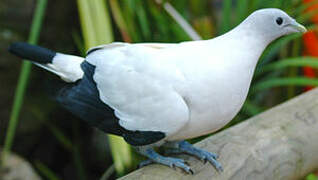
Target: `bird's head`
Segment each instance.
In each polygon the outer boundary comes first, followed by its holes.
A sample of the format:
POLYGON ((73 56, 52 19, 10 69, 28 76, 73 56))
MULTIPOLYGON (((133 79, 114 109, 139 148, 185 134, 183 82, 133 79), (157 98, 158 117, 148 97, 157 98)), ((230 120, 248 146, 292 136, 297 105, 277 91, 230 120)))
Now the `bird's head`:
POLYGON ((263 37, 263 38, 271 41, 276 39, 282 36, 287 35, 293 33, 303 33, 307 31, 305 27, 297 22, 285 12, 279 9, 271 8, 267 8, 269 9, 264 9, 258 10, 252 13, 247 19, 243 21, 242 25, 244 29, 248 28, 250 33, 251 32, 255 33, 259 36, 263 37))

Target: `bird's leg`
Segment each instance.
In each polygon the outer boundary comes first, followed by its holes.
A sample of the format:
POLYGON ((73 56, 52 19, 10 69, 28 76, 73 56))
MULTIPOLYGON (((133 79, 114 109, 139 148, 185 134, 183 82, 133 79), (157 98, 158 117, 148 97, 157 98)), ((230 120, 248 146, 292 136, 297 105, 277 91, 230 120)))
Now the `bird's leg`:
POLYGON ((204 161, 205 162, 209 161, 219 172, 223 171, 223 169, 220 163, 216 160, 218 157, 219 156, 215 154, 201 149, 196 147, 186 141, 180 141, 176 142, 171 142, 164 144, 166 145, 164 146, 169 148, 167 152, 170 153, 176 153, 174 154, 182 153, 186 153, 190 155, 192 155, 204 161))
POLYGON ((168 166, 172 168, 178 167, 184 170, 185 172, 193 174, 193 172, 190 167, 186 165, 184 160, 182 159, 175 158, 169 157, 165 157, 161 155, 154 151, 155 150, 151 147, 146 147, 148 146, 142 147, 144 146, 138 146, 140 147, 135 147, 136 151, 145 156, 149 158, 148 160, 141 162, 140 166, 143 166, 151 164, 153 162, 161 164, 168 166))

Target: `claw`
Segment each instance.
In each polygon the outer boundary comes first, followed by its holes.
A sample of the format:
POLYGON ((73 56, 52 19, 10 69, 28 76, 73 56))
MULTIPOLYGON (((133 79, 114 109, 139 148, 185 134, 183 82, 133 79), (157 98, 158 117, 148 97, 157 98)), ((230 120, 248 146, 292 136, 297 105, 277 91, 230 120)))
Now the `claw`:
POLYGON ((223 172, 224 171, 222 166, 219 164, 217 165, 215 165, 216 170, 219 172, 223 172))
POLYGON ((206 159, 208 158, 203 158, 202 160, 204 164, 206 164, 208 160, 206 159))
POLYGON ((182 159, 167 157, 162 157, 162 158, 159 163, 166 165, 167 165, 172 168, 174 169, 178 168, 177 167, 182 169, 183 170, 188 173, 191 173, 191 171, 193 172, 190 168, 190 167, 186 165, 186 162, 182 159))
POLYGON ((189 166, 191 165, 186 161, 183 163, 189 166))
POLYGON ((216 159, 220 158, 219 157, 218 155, 201 149, 197 148, 193 146, 189 143, 185 141, 181 141, 180 143, 179 141, 179 147, 180 151, 187 153, 191 155, 195 156, 200 159, 205 163, 209 161, 216 169, 218 172, 222 172, 223 170, 222 166, 221 165, 216 159))
POLYGON ((192 174, 193 176, 194 173, 192 169, 190 168, 186 169, 184 169, 185 172, 189 174, 192 174))
POLYGON ((219 155, 218 154, 214 154, 214 159, 219 159, 219 155))
POLYGON ((223 168, 221 164, 214 158, 212 157, 214 156, 207 156, 207 161, 208 161, 215 167, 218 172, 223 172, 223 168))
POLYGON ((176 158, 162 156, 157 153, 151 148, 147 148, 143 149, 144 148, 138 148, 140 149, 135 149, 139 152, 144 155, 148 157, 150 159, 140 163, 140 165, 141 167, 152 163, 154 162, 168 166, 174 169, 178 167, 179 168, 185 171, 185 172, 193 174, 193 172, 189 166, 187 165, 186 164, 185 160, 176 158))
MULTIPOLYGON (((139 168, 150 164, 155 162, 156 163, 162 164, 170 167, 174 169, 179 168, 190 174, 194 174, 193 170, 189 167, 189 164, 182 159, 161 156, 150 147, 139 147, 135 149, 140 153, 148 157, 150 159, 145 161, 144 161, 139 164, 139 168)), ((176 149, 169 152, 186 153, 195 156, 202 160, 205 163, 209 161, 216 169, 219 173, 220 172, 224 171, 220 163, 216 160, 218 157, 217 155, 200 149, 193 146, 185 141, 180 141, 182 142, 178 142, 177 147, 176 149)))
POLYGON ((172 163, 168 166, 171 168, 175 169, 176 171, 176 167, 175 164, 172 163))

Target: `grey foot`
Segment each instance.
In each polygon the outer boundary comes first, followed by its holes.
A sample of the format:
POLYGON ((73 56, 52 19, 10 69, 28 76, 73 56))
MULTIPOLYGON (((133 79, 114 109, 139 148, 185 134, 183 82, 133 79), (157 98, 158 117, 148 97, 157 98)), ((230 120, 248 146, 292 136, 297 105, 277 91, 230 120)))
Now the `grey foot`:
POLYGON ((222 172, 223 170, 222 166, 221 165, 216 159, 218 159, 218 155, 195 147, 191 144, 186 141, 182 141, 171 144, 168 144, 168 147, 172 148, 168 150, 168 153, 186 153, 190 155, 192 155, 200 159, 206 163, 207 161, 211 163, 216 169, 217 171, 222 172))
POLYGON ((185 171, 185 172, 193 174, 193 172, 191 168, 187 165, 183 159, 174 158, 170 157, 166 157, 162 156, 157 153, 151 148, 144 149, 142 148, 137 148, 137 151, 145 156, 147 156, 149 159, 140 163, 138 167, 142 167, 151 164, 155 162, 156 163, 162 164, 168 166, 172 168, 176 168, 177 167, 185 171))

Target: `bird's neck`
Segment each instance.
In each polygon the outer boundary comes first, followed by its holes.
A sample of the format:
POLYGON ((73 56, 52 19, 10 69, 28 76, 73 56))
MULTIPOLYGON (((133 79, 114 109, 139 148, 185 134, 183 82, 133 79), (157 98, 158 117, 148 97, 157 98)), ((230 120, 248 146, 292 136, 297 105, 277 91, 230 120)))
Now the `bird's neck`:
POLYGON ((253 31, 245 30, 246 27, 241 28, 236 28, 225 34, 209 41, 212 48, 220 49, 228 49, 228 53, 225 56, 230 58, 225 58, 230 60, 232 65, 237 67, 239 63, 241 67, 242 66, 246 66, 242 68, 250 68, 254 69, 257 63, 259 58, 265 49, 271 41, 264 38, 256 34, 253 34, 253 31), (220 46, 225 46, 221 48, 220 46), (214 47, 217 45, 218 47, 214 47))
POLYGON ((222 57, 224 62, 222 64, 227 68, 229 73, 228 77, 233 78, 241 77, 237 81, 238 84, 243 84, 248 87, 253 75, 255 68, 260 57, 265 49, 272 40, 267 40, 250 31, 240 28, 236 28, 231 31, 223 35, 209 41, 211 49, 216 49, 221 53, 216 52, 214 53, 219 54, 215 57, 222 57), (225 49, 227 53, 223 53, 225 49))
POLYGON ((278 38, 277 33, 267 33, 261 28, 259 26, 256 22, 247 18, 236 27, 227 33, 222 36, 233 39, 245 44, 246 47, 250 46, 255 48, 258 47, 261 52, 273 41, 278 38))
POLYGON ((265 49, 274 39, 269 39, 258 33, 250 29, 249 29, 248 25, 242 24, 238 26, 238 27, 223 35, 223 38, 226 39, 236 45, 237 45, 244 50, 253 51, 257 54, 261 54, 265 49))

